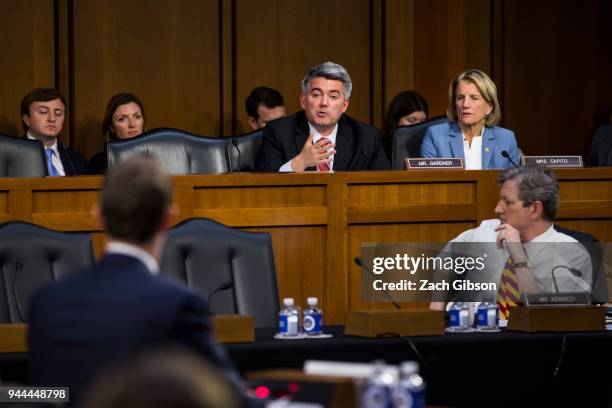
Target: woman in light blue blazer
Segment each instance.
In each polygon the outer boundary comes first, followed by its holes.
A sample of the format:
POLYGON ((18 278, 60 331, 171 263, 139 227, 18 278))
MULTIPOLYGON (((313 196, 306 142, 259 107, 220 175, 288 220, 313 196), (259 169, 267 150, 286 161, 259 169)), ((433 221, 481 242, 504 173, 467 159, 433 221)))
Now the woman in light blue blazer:
POLYGON ((421 147, 421 156, 443 158, 455 157, 462 158, 466 169, 505 169, 519 163, 519 151, 514 133, 510 130, 497 126, 501 116, 496 87, 492 80, 482 71, 475 69, 471 69, 462 73, 451 82, 449 89, 449 107, 447 113, 450 121, 429 127, 426 132, 421 147))

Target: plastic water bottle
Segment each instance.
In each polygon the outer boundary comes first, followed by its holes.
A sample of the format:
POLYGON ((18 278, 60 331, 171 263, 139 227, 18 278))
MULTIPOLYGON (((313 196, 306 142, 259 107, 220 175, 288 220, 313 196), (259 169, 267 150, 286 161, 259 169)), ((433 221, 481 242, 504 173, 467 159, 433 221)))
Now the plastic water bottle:
POLYGON ((497 302, 489 302, 488 307, 488 313, 489 329, 497 329, 498 327, 499 315, 498 306, 497 302))
POLYGON ((284 307, 279 313, 279 333, 281 336, 294 337, 299 335, 299 318, 300 314, 298 309, 294 305, 294 298, 284 298, 283 303, 284 307))
POLYGON ((450 312, 450 329, 454 331, 464 331, 468 329, 469 325, 469 309, 467 304, 462 302, 454 302, 450 312))
POLYGON ((321 309, 317 308, 318 300, 316 297, 308 297, 307 300, 308 307, 304 309, 303 314, 303 329, 305 334, 310 335, 318 335, 322 333, 322 314, 321 309))
POLYGON ((374 369, 372 374, 365 384, 362 396, 362 408, 393 408, 393 394, 394 376, 386 369, 383 361, 376 361, 374 369))
POLYGON ((401 364, 400 368, 401 376, 396 392, 395 407, 400 408, 425 408, 425 382, 419 374, 419 366, 417 362, 409 361, 401 364))
POLYGON ((476 327, 479 329, 488 329, 489 327, 488 314, 489 307, 489 303, 487 302, 481 302, 478 306, 476 318, 476 327))
POLYGON ((498 311, 496 302, 482 302, 478 307, 476 323, 478 329, 483 330, 492 330, 497 328, 498 324, 498 311))

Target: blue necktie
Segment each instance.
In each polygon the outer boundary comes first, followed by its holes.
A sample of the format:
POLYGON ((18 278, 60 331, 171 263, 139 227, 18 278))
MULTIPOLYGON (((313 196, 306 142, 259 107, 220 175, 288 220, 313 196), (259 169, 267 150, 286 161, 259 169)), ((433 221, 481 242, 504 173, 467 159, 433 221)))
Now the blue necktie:
POLYGON ((57 170, 53 164, 52 159, 53 154, 53 150, 49 148, 48 147, 45 151, 47 164, 48 172, 50 176, 58 176, 59 174, 57 170))

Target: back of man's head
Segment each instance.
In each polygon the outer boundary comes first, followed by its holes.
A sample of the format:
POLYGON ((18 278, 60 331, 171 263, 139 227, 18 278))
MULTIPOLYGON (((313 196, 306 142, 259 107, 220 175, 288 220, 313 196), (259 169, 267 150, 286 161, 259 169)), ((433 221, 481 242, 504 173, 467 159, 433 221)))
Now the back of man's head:
MULTIPOLYGON (((33 102, 46 102, 58 99, 63 103, 65 109, 67 109, 67 103, 63 95, 58 90, 51 88, 36 88, 26 95, 25 95, 21 102, 20 107, 20 114, 21 118, 24 115, 30 116, 30 108, 33 102)), ((22 126, 23 130, 27 132, 29 128, 22 120, 22 126)))
POLYGON ((104 181, 100 196, 100 208, 107 232, 113 238, 139 244, 148 243, 161 229, 171 206, 172 192, 172 186, 170 177, 154 159, 143 156, 133 156, 125 162, 121 163, 108 174, 104 181))
POLYGON ((245 106, 248 116, 252 117, 255 119, 259 119, 259 115, 258 108, 261 104, 267 108, 270 109, 281 106, 284 106, 283 96, 276 90, 265 86, 261 86, 252 90, 252 91, 245 101, 245 106))
POLYGON ((231 408, 242 406, 241 396, 219 369, 193 352, 180 349, 154 351, 137 356, 109 369, 99 376, 83 399, 81 406, 85 408, 146 407, 155 408, 170 407, 191 408, 214 408, 218 407, 231 408))

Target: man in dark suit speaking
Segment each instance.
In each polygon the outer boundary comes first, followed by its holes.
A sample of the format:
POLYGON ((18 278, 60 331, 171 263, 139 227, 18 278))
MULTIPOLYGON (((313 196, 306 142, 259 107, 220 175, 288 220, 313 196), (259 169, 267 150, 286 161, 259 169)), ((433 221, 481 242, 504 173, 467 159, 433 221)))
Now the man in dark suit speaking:
POLYGON ((300 96, 300 104, 304 111, 270 122, 265 128, 262 146, 256 161, 256 171, 300 172, 308 170, 324 171, 337 170, 389 170, 390 165, 382 147, 379 131, 373 127, 359 122, 345 114, 348 107, 352 84, 349 74, 342 66, 331 62, 326 62, 311 69, 302 82, 302 92, 300 96))
POLYGON ((212 340, 207 305, 197 294, 178 282, 158 276, 158 263, 164 243, 167 229, 171 226, 176 210, 171 203, 172 193, 170 178, 153 159, 134 157, 106 177, 100 195, 100 206, 93 210, 108 234, 109 241, 99 264, 41 289, 32 296, 29 311, 29 345, 32 380, 36 386, 70 386, 71 402, 77 401, 83 390, 102 369, 128 358, 137 353, 172 345, 184 346, 198 352, 224 371, 235 385, 239 384, 239 377, 230 366, 224 353, 212 340))

